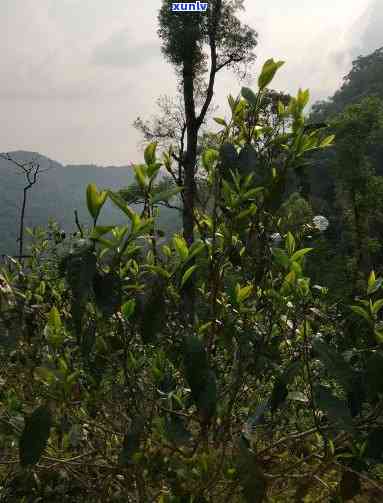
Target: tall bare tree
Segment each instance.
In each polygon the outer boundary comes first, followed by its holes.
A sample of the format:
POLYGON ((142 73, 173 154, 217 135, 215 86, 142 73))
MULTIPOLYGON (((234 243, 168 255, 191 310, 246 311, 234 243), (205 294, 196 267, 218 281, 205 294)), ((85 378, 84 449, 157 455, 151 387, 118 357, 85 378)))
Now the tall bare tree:
POLYGON ((17 240, 18 242, 18 258, 24 258, 23 252, 24 250, 24 231, 25 227, 24 223, 28 192, 37 182, 40 174, 53 168, 51 167, 42 170, 40 164, 36 158, 29 161, 20 162, 12 157, 10 153, 2 153, 0 157, 5 160, 11 163, 20 169, 25 178, 26 185, 23 188, 23 196, 20 214, 19 227, 19 232, 17 240))
MULTIPOLYGON (((183 174, 182 159, 185 154, 186 134, 186 119, 182 92, 180 90, 175 98, 167 95, 161 95, 157 101, 157 105, 160 110, 160 114, 152 116, 151 120, 144 121, 141 117, 137 117, 133 124, 136 129, 141 132, 143 139, 139 142, 142 148, 151 142, 156 142, 159 150, 167 151, 176 163, 176 167, 169 165, 168 170, 169 175, 162 180, 157 186, 159 191, 178 186, 182 186, 183 182, 183 174)), ((207 122, 213 113, 217 110, 218 106, 210 106, 200 129, 198 137, 197 154, 197 160, 200 155, 206 142, 206 139, 209 133, 206 127, 207 122)), ((198 189, 195 195, 198 206, 205 208, 206 204, 206 196, 203 190, 204 184, 202 177, 198 177, 198 172, 196 172, 197 177, 196 182, 198 189)), ((195 93, 195 99, 197 106, 203 104, 206 89, 201 89, 197 87, 195 93)), ((129 188, 129 192, 139 194, 140 190, 138 184, 134 183, 129 188)), ((139 197, 134 200, 131 198, 127 199, 129 203, 140 201, 139 197)), ((127 192, 125 191, 122 194, 126 200, 127 192)), ((165 206, 172 207, 169 203, 163 203, 165 206)))
POLYGON ((38 177, 40 170, 40 164, 34 159, 30 161, 24 162, 20 162, 16 160, 8 153, 6 154, 0 154, 2 158, 12 163, 16 166, 22 170, 26 180, 26 184, 23 189, 23 196, 20 216, 19 227, 19 234, 17 240, 19 244, 19 258, 23 258, 24 234, 24 226, 25 214, 28 191, 37 183, 38 177))

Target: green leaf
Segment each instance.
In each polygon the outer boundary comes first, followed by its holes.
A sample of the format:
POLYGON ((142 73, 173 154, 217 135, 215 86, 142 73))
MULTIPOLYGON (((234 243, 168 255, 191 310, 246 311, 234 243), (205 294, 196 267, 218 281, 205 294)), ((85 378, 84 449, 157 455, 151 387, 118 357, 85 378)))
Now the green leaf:
POLYGON ((309 93, 309 89, 307 89, 304 91, 303 92, 300 88, 298 91, 297 101, 299 105, 301 108, 302 109, 306 106, 309 100, 310 95, 309 93))
POLYGON ((173 239, 173 244, 175 249, 179 255, 182 261, 185 261, 188 257, 189 251, 187 245, 187 244, 184 238, 180 236, 174 236, 173 239))
POLYGON ((149 181, 147 176, 142 166, 135 166, 134 171, 137 182, 141 188, 145 191, 148 187, 149 181))
POLYGON ((289 256, 291 257, 293 254, 294 253, 296 244, 295 243, 295 239, 291 232, 288 232, 286 238, 285 244, 285 248, 289 256))
POLYGON ((305 403, 308 403, 309 401, 308 397, 302 392, 298 391, 291 391, 293 392, 289 392, 287 396, 287 400, 297 401, 305 403))
POLYGON ((227 99, 228 99, 228 103, 230 107, 231 110, 233 111, 235 107, 235 101, 234 99, 230 94, 227 99))
POLYGON ((251 105, 255 107, 257 103, 257 96, 250 88, 246 87, 242 87, 241 92, 242 95, 251 105))
POLYGON ((280 116, 284 116, 285 112, 285 107, 281 101, 279 100, 277 105, 277 109, 278 113, 280 116))
POLYGON ((192 274, 198 267, 198 265, 193 265, 187 269, 183 275, 181 282, 181 288, 183 288, 183 287, 189 278, 192 274))
POLYGON ((235 290, 235 299, 237 304, 241 304, 243 302, 248 299, 251 294, 253 289, 253 285, 247 285, 241 288, 239 284, 237 284, 235 290))
POLYGON ((165 201, 166 202, 177 194, 183 191, 183 187, 176 187, 159 193, 153 196, 151 199, 152 204, 155 204, 161 201, 165 201))
POLYGON ((333 141, 335 138, 335 134, 328 136, 320 142, 319 146, 320 148, 324 148, 330 146, 332 146, 333 141))
POLYGON ((296 261, 298 260, 302 257, 314 249, 312 248, 307 248, 296 251, 292 256, 291 259, 292 261, 296 261))
POLYGON ((167 245, 163 245, 161 248, 163 253, 166 257, 170 258, 172 254, 171 248, 167 245))
POLYGON ((331 390, 323 386, 317 385, 314 392, 316 406, 323 411, 327 413, 329 417, 341 427, 348 431, 353 432, 353 426, 351 414, 345 402, 336 397, 332 394, 331 390))
POLYGON ((318 357, 325 367, 329 374, 339 382, 343 386, 346 391, 353 391, 354 375, 352 367, 345 361, 341 355, 337 353, 334 349, 324 342, 317 339, 315 339, 312 345, 314 350, 318 357))
POLYGON ((33 372, 34 372, 34 376, 49 385, 57 381, 57 377, 55 373, 50 369, 46 367, 36 367, 33 372))
POLYGON ((235 100, 230 94, 228 97, 228 102, 232 113, 234 116, 236 108, 239 102, 239 98, 240 99, 238 96, 235 100))
POLYGON ((296 280, 296 275, 295 271, 291 270, 286 276, 284 282, 284 284, 288 286, 294 284, 296 280))
POLYGON ((123 240, 125 236, 128 231, 128 226, 124 226, 120 227, 116 227, 112 230, 112 234, 117 243, 120 244, 123 240))
POLYGON ((383 278, 381 277, 380 277, 376 279, 374 285, 369 288, 368 289, 367 294, 370 295, 371 295, 381 288, 381 287, 383 283, 383 278))
POLYGON ((115 241, 110 240, 99 237, 98 239, 97 237, 97 242, 98 242, 103 245, 104 248, 101 253, 100 258, 109 250, 107 249, 112 249, 116 247, 116 245, 115 241))
POLYGON ((165 152, 163 155, 163 163, 165 167, 165 168, 169 173, 173 172, 171 171, 172 159, 170 154, 165 152))
POLYGON ((171 276, 171 275, 167 270, 160 266, 148 265, 142 267, 146 267, 145 268, 156 273, 166 280, 169 280, 171 276))
POLYGON ((227 127, 227 125, 226 121, 222 118, 218 117, 213 117, 214 121, 220 125, 227 127))
POLYGON ((146 167, 146 170, 147 176, 153 180, 154 180, 158 172, 162 165, 160 162, 156 162, 146 167))
POLYGON ((278 248, 274 248, 272 251, 273 257, 274 255, 275 262, 282 266, 283 268, 288 269, 290 265, 290 260, 286 253, 283 249, 278 248))
POLYGON ((144 155, 145 163, 148 165, 155 163, 156 159, 156 155, 155 154, 157 146, 157 142, 153 142, 147 146, 144 152, 144 155))
POLYGON ((139 216, 133 211, 119 194, 111 191, 108 191, 109 198, 110 198, 113 203, 127 215, 132 222, 134 222, 135 218, 139 216))
POLYGON ((49 409, 45 406, 40 406, 28 417, 26 419, 24 428, 19 441, 19 456, 21 466, 35 465, 39 460, 47 445, 52 425, 52 418, 49 409))
POLYGON ((264 188, 262 187, 257 187, 252 189, 251 189, 244 194, 243 195, 243 200, 245 201, 250 199, 251 198, 252 198, 260 192, 264 190, 264 188))
POLYGON ((124 303, 121 308, 122 315, 123 315, 125 319, 129 319, 133 314, 135 310, 136 303, 135 299, 130 299, 130 300, 124 303))
POLYGON ((383 306, 383 299, 379 299, 373 303, 372 310, 373 314, 377 314, 383 306))
POLYGON ((106 199, 107 195, 106 191, 99 193, 95 184, 89 184, 87 187, 86 196, 87 200, 87 204, 88 210, 95 221, 98 217, 99 213, 106 199))
POLYGON ((49 312, 48 325, 52 330, 60 330, 62 326, 62 323, 60 315, 58 310, 54 305, 49 312))
POLYGON ((258 85, 260 90, 263 90, 273 79, 277 70, 285 63, 283 61, 279 61, 275 62, 272 58, 267 60, 264 64, 260 75, 258 79, 258 85))
POLYGON ((368 280, 368 285, 367 292, 368 296, 373 288, 374 288, 376 279, 375 276, 375 272, 372 270, 370 273, 368 280))
POLYGON ((57 349, 63 344, 64 338, 64 334, 62 328, 62 323, 59 312, 55 306, 53 306, 49 314, 48 321, 44 329, 44 334, 48 343, 57 349))
POLYGON ((205 244, 200 240, 195 240, 191 246, 190 245, 188 259, 190 259, 200 254, 205 248, 205 244))
POLYGON ((135 204, 145 199, 145 195, 142 189, 139 185, 135 179, 128 187, 126 187, 121 189, 116 193, 122 198, 125 203, 130 204, 135 204))
POLYGON ((89 184, 86 190, 86 201, 88 208, 89 213, 91 214, 93 218, 96 218, 98 213, 97 210, 97 205, 98 199, 97 194, 97 189, 96 184, 93 183, 89 184))
POLYGON ((97 239, 102 236, 112 231, 115 227, 116 226, 95 226, 92 230, 92 232, 90 236, 90 239, 97 239))
POLYGON ((365 310, 365 309, 360 306, 351 306, 351 310, 356 314, 362 317, 367 320, 371 325, 372 321, 370 314, 365 310))
POLYGON ((295 262, 291 260, 291 270, 294 271, 297 276, 298 277, 302 275, 302 269, 301 265, 297 262, 295 262))
POLYGON ((251 204, 249 208, 246 209, 241 211, 238 215, 235 216, 235 220, 238 221, 240 221, 244 219, 249 216, 251 216, 255 214, 257 210, 257 206, 255 204, 251 204))
POLYGON ((96 218, 98 213, 97 210, 97 188, 95 184, 89 184, 87 188, 86 194, 87 198, 87 204, 88 210, 91 215, 94 219, 96 218))
POLYGON ((374 334, 378 343, 379 344, 383 344, 383 330, 380 329, 376 327, 374 329, 374 334))
POLYGON ((219 152, 217 150, 209 148, 210 149, 205 149, 202 154, 202 162, 205 169, 208 170, 212 169, 214 163, 218 160, 219 156, 219 152))
POLYGON ((213 322, 211 321, 208 322, 203 324, 198 328, 198 334, 200 335, 205 332, 208 328, 210 328, 213 322))

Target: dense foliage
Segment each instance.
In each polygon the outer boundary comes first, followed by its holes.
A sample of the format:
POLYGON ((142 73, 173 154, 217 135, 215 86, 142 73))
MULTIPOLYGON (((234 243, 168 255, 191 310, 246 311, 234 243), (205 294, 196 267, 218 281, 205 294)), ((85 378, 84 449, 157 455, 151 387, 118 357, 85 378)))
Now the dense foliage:
MULTIPOLYGON (((176 193, 153 191, 161 165, 172 163, 168 155, 159 161, 154 142, 145 149, 144 163, 133 168, 144 206, 141 215, 131 209, 121 193, 88 185, 85 201, 94 226, 70 238, 61 236, 57 229, 35 231, 31 258, 23 263, 11 259, 0 274, 0 319, 2 334, 0 388, 0 491, 2 501, 135 502, 146 503, 332 501, 380 501, 382 496, 383 432, 383 351, 381 278, 372 271, 365 276, 362 294, 348 308, 348 318, 360 321, 360 334, 350 338, 344 316, 324 286, 312 283, 306 269, 308 256, 319 261, 325 224, 298 193, 288 196, 288 184, 315 151, 331 148, 335 136, 323 134, 323 128, 307 128, 303 112, 310 94, 302 90, 285 105, 280 101, 271 117, 262 113, 269 83, 283 62, 266 61, 260 76, 258 93, 242 87, 242 97, 228 97, 231 115, 215 138, 215 146, 203 150, 201 167, 214 202, 209 210, 195 209, 195 230, 198 237, 190 247, 178 233, 166 244, 159 245, 155 205, 176 193), (189 325, 181 307, 182 291, 193 276, 197 291, 195 320, 189 325), (97 224, 107 199, 126 217, 126 225, 114 226, 97 224)), ((373 114, 377 104, 367 101, 342 116, 338 150, 339 162, 352 153, 346 143, 353 120, 361 129, 353 143, 358 153, 370 134, 370 125, 358 123, 360 115, 373 114)))
MULTIPOLYGON (((352 69, 345 78, 343 85, 328 102, 320 102, 314 105, 309 117, 309 122, 326 121, 329 126, 329 132, 336 134, 337 140, 333 148, 314 155, 315 169, 306 172, 302 185, 305 199, 309 202, 314 212, 326 215, 329 219, 331 224, 328 231, 316 244, 320 250, 309 265, 309 271, 315 281, 321 281, 330 288, 330 295, 340 303, 344 305, 347 313, 347 306, 354 295, 360 295, 363 290, 364 279, 371 268, 379 268, 383 258, 381 246, 382 225, 383 175, 383 98, 381 80, 383 69, 382 48, 369 55, 358 58, 353 64, 352 69)), ((356 334, 361 329, 356 326, 356 334)))

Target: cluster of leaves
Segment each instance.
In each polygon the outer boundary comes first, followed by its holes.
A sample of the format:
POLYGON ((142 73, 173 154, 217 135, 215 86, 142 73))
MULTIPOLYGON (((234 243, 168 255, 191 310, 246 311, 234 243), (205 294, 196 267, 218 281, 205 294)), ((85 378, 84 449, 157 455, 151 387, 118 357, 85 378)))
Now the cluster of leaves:
POLYGON ((306 245, 309 229, 303 225, 295 233, 285 229, 283 199, 289 172, 300 168, 308 152, 330 146, 334 136, 324 137, 319 129, 306 130, 303 110, 309 99, 308 91, 301 91, 286 104, 277 102, 278 120, 270 129, 262 113, 267 88, 282 62, 267 60, 260 75, 258 93, 243 87, 241 98, 228 97, 232 115, 230 121, 218 118, 223 128, 217 135, 217 148, 207 148, 201 157, 214 204, 210 213, 195 211, 196 239, 189 246, 180 234, 160 246, 155 231, 155 203, 173 196, 175 192, 153 195, 154 182, 162 163, 157 159, 155 143, 145 148, 144 163, 133 168, 145 204, 141 216, 131 209, 121 194, 89 185, 86 202, 94 224, 91 230, 55 245, 55 258, 47 266, 42 254, 47 240, 42 235, 27 271, 20 264, 0 276, 1 309, 15 309, 21 315, 15 349, 4 354, 0 378, 0 488, 6 501, 121 501, 170 503, 320 501, 325 494, 328 501, 347 501, 360 494, 370 497, 382 490, 379 475, 383 461, 383 375, 381 279, 371 272, 365 297, 351 308, 368 324, 368 337, 359 341, 358 347, 342 346, 346 336, 326 300, 326 289, 312 284, 305 271, 305 262, 312 249, 306 245), (127 224, 121 227, 96 225, 107 198, 126 215, 127 224), (182 293, 192 278, 196 293, 197 312, 192 325, 183 322, 182 293), (287 119, 291 126, 289 132, 278 127, 287 119), (280 243, 272 243, 269 236, 280 234, 280 243))

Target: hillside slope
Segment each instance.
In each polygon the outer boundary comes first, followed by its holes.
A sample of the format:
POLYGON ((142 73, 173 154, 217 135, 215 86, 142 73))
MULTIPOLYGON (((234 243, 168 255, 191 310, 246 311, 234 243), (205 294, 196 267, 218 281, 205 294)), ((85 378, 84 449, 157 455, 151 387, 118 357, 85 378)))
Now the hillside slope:
MULTIPOLYGON (((74 209, 78 210, 79 219, 81 224, 90 225, 91 221, 86 206, 86 188, 89 183, 95 183, 99 189, 108 189, 117 190, 130 185, 135 178, 132 170, 129 166, 111 167, 102 167, 90 165, 63 165, 40 154, 32 152, 17 151, 10 153, 11 157, 19 162, 27 162, 35 159, 39 164, 41 172, 37 182, 28 192, 25 221, 26 227, 47 226, 49 218, 55 219, 66 232, 71 232, 75 230, 74 209)), ((0 254, 15 254, 20 212, 22 202, 23 188, 26 184, 26 180, 21 168, 0 157, 0 254)), ((100 225, 113 224, 119 225, 126 222, 126 217, 107 200, 99 220, 100 225)), ((179 214, 174 210, 162 207, 160 220, 162 229, 168 233, 179 228, 179 214)))

